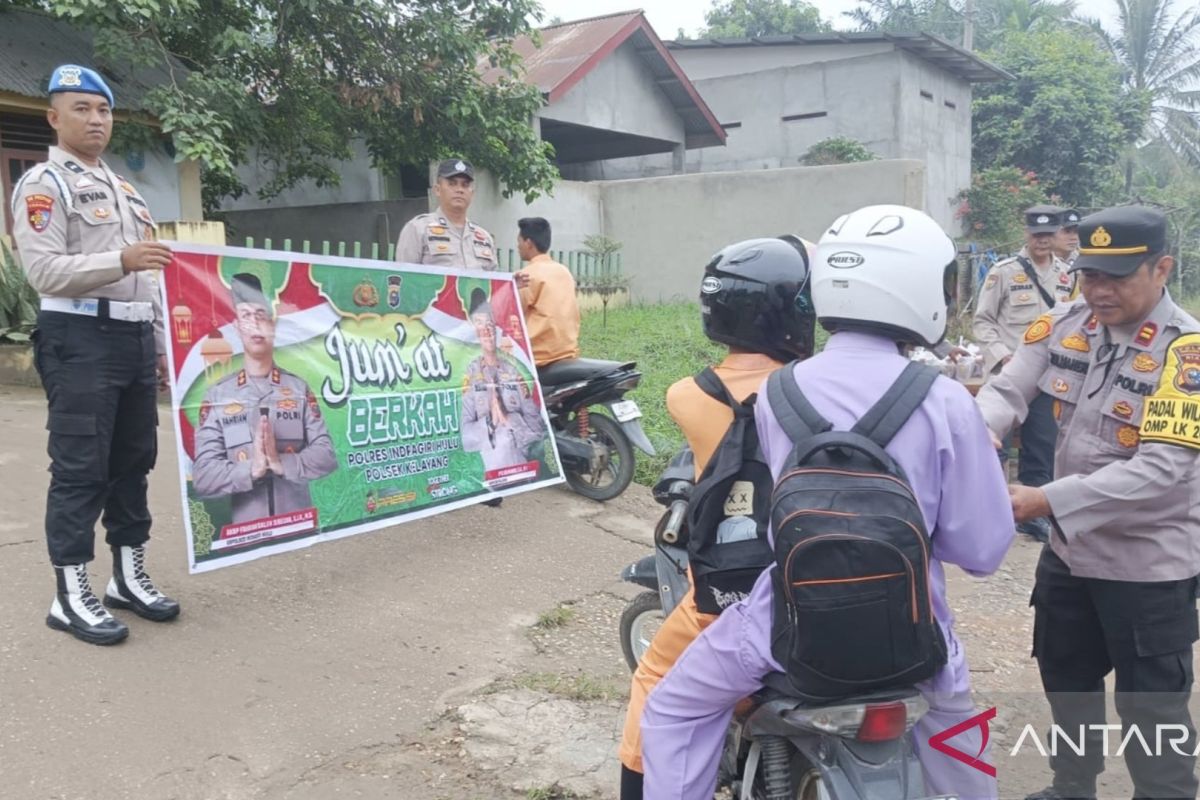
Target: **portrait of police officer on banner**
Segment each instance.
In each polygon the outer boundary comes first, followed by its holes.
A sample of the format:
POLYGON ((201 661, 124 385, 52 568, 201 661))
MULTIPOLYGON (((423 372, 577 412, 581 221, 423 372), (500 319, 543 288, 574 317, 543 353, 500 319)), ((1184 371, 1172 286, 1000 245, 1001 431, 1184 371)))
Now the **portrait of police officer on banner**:
POLYGON ((231 498, 233 524, 267 518, 313 507, 308 483, 336 470, 336 454, 315 395, 301 378, 277 366, 274 356, 276 322, 273 307, 263 291, 260 279, 251 273, 234 274, 231 283, 237 331, 243 345, 244 359, 243 368, 224 378, 208 389, 202 402, 196 435, 192 482, 199 498, 231 498))
POLYGON ((485 293, 477 288, 471 291, 468 316, 480 344, 481 354, 467 365, 464 386, 461 429, 464 451, 480 453, 487 474, 509 467, 537 460, 539 448, 531 447, 541 442, 545 435, 545 429, 530 384, 502 351, 500 344, 501 331, 495 321, 493 311, 485 293))

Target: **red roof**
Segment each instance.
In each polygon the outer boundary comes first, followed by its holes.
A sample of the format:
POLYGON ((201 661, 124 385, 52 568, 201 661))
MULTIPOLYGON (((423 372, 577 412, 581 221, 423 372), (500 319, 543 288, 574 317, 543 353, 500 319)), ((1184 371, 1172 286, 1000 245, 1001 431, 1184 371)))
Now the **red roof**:
MULTIPOLYGON (((537 47, 527 35, 514 41, 514 48, 523 60, 526 81, 540 89, 549 103, 553 103, 568 92, 605 58, 627 41, 632 41, 635 49, 684 123, 689 147, 724 144, 725 133, 708 106, 640 11, 629 11, 553 25, 540 30, 541 46, 537 47)), ((502 75, 498 67, 483 71, 484 81, 495 81, 502 75)))

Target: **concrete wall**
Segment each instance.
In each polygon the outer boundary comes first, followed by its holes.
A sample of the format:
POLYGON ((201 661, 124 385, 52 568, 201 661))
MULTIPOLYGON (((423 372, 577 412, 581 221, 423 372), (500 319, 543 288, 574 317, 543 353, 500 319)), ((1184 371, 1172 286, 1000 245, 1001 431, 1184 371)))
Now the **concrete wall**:
POLYGON ((623 242, 623 269, 632 279, 631 290, 635 300, 650 302, 696 298, 701 270, 715 251, 729 244, 747 238, 795 233, 812 241, 839 215, 871 203, 897 203, 919 208, 923 207, 924 174, 920 161, 894 160, 837 166, 703 174, 600 183, 606 234, 623 242))
POLYGON ((290 238, 297 250, 303 240, 309 240, 317 249, 321 240, 371 243, 378 242, 382 248, 395 243, 404 224, 415 215, 429 211, 429 202, 424 199, 409 199, 401 201, 384 201, 340 203, 326 205, 283 207, 221 212, 215 216, 225 223, 229 244, 243 246, 247 236, 255 237, 256 243, 271 237, 274 249, 282 249, 283 240, 290 238))
POLYGON ((254 154, 247 163, 238 169, 238 175, 250 191, 235 200, 226 200, 222 205, 222 210, 238 211, 380 201, 384 199, 383 179, 379 171, 372 166, 365 144, 356 141, 352 146, 353 157, 338 166, 341 178, 339 186, 318 187, 313 181, 306 181, 267 201, 259 200, 254 191, 274 178, 272 169, 254 154))
POLYGON ((562 98, 539 111, 541 117, 605 130, 642 136, 674 142, 683 142, 685 137, 683 121, 675 112, 641 59, 636 53, 632 41, 627 41, 602 61, 562 98))
MULTIPOLYGON (((730 126, 726 146, 691 150, 687 152, 685 173, 794 167, 814 143, 835 136, 854 138, 882 159, 918 159, 925 162, 925 209, 950 232, 958 233, 961 223, 954 216, 956 193, 969 186, 971 163, 971 85, 907 52, 890 49, 886 52, 698 80, 695 85, 722 124, 730 126), (783 116, 825 112, 824 117, 784 121, 783 116)), ((592 171, 609 180, 668 175, 672 172, 669 155, 601 161, 592 171)), ((804 48, 777 48, 800 53, 804 48)))
MULTIPOLYGON (((797 166, 804 153, 816 142, 835 136, 847 136, 861 141, 880 158, 900 158, 897 101, 900 84, 901 53, 889 52, 796 67, 778 67, 759 72, 737 74, 697 81, 695 86, 723 125, 728 125, 726 146, 689 150, 686 159, 686 172, 762 169, 797 166), (783 116, 824 112, 824 117, 784 121, 783 116)), ((601 172, 606 179, 619 179, 671 174, 671 158, 657 155, 601 162, 601 172)))
POLYGON ((684 71, 694 82, 719 77, 757 72, 779 68, 842 60, 889 52, 893 50, 893 46, 887 42, 851 44, 740 47, 689 49, 672 49, 671 53, 684 71))
POLYGON ((602 233, 604 226, 600 184, 590 182, 558 181, 552 196, 541 196, 528 205, 520 195, 504 199, 498 181, 489 174, 481 172, 477 177, 476 194, 471 209, 470 218, 491 232, 500 251, 516 248, 517 220, 529 216, 545 217, 550 223, 552 231, 552 250, 569 250, 582 249, 584 237, 602 233))
POLYGON ((900 74, 899 133, 898 157, 920 159, 926 162, 926 199, 930 214, 953 234, 961 232, 961 222, 955 219, 956 194, 970 185, 971 159, 971 105, 972 93, 970 84, 907 53, 902 53, 900 74))

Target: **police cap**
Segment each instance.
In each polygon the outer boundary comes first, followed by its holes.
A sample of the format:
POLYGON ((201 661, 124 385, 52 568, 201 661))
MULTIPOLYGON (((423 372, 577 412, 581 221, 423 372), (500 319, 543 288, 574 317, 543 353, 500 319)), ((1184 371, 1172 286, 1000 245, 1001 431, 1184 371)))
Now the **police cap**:
POLYGON ((1026 231, 1034 234, 1047 233, 1055 233, 1061 226, 1061 219, 1063 210, 1059 207, 1050 205, 1037 205, 1026 209, 1024 214, 1026 231))
POLYGON ((100 74, 92 69, 72 64, 65 64, 57 67, 53 72, 48 84, 48 94, 52 95, 61 92, 73 92, 102 95, 108 102, 110 107, 114 107, 114 100, 112 92, 100 74))
POLYGON ((1085 269, 1098 271, 1120 277, 1133 273, 1145 260, 1166 250, 1167 219, 1161 211, 1144 206, 1126 206, 1103 210, 1083 218, 1079 226, 1080 248, 1078 257, 1070 271, 1085 269))
POLYGON ((462 175, 474 181, 474 173, 472 165, 468 162, 459 158, 443 160, 438 166, 437 175, 438 179, 454 177, 458 175, 462 175))
POLYGON ((240 273, 233 276, 231 280, 231 286, 234 304, 249 304, 263 307, 270 311, 271 305, 263 291, 261 282, 257 275, 247 273, 240 273))
POLYGON ((1063 210, 1061 222, 1063 228, 1073 228, 1078 227, 1082 216, 1078 210, 1073 208, 1063 210))

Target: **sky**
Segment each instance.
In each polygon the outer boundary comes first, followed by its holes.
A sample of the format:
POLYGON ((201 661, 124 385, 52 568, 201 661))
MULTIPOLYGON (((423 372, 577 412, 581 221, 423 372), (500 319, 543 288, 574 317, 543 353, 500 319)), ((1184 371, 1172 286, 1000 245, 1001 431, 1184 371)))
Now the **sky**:
MULTIPOLYGON (((704 14, 711 6, 711 0, 540 0, 545 11, 544 24, 557 15, 566 21, 641 8, 660 37, 664 39, 674 39, 680 27, 690 35, 704 25, 704 14)), ((824 19, 834 22, 836 28, 848 28, 848 20, 840 14, 857 7, 857 0, 809 0, 819 9, 824 19)), ((1115 0, 1079 0, 1076 5, 1080 16, 1099 17, 1109 27, 1115 8, 1115 0)))

